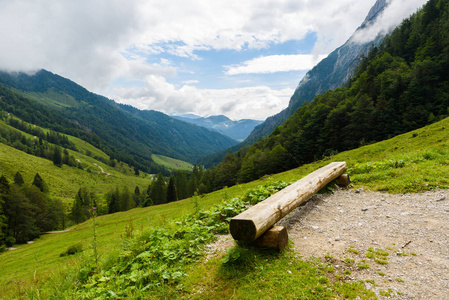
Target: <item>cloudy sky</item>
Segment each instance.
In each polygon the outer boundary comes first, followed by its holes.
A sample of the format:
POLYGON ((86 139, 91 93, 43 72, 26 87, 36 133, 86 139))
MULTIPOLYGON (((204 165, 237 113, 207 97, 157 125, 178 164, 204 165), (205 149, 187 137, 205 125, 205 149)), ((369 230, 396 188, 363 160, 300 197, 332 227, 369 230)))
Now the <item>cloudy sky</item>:
MULTIPOLYGON (((152 109, 171 114, 192 113, 203 116, 222 114, 236 120, 245 118, 264 119, 284 109, 300 80, 308 70, 337 47, 345 42, 363 21, 376 0, 165 0, 0 0, 0 69, 12 71, 31 71, 43 68, 72 80, 92 91, 106 96, 118 102, 130 104, 141 109, 152 109)), ((386 28, 395 25, 427 1, 424 0, 391 0, 392 4, 379 25, 386 28)), ((360 39, 376 32, 361 35, 360 39)))

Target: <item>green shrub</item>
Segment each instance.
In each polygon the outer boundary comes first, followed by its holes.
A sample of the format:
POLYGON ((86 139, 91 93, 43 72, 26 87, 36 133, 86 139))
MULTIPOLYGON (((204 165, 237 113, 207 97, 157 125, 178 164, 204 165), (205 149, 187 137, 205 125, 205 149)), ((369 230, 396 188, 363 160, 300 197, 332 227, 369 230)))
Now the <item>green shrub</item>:
POLYGON ((83 248, 81 243, 77 243, 77 244, 69 246, 66 251, 62 252, 60 255, 60 257, 71 255, 73 255, 77 253, 82 251, 83 249, 81 248, 83 248))

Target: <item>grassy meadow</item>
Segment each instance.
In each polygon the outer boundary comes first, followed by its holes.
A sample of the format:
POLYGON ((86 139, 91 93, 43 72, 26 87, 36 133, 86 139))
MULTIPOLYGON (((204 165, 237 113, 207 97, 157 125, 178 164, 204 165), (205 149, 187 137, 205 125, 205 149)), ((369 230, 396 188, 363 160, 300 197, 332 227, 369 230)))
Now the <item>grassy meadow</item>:
MULTIPOLYGON (((151 175, 141 172, 140 176, 135 176, 133 168, 124 163, 117 163, 114 168, 109 165, 95 159, 94 157, 99 157, 109 162, 109 157, 102 151, 82 140, 72 136, 68 136, 69 140, 73 142, 77 148, 79 152, 68 149, 69 155, 73 155, 76 160, 83 166, 83 170, 65 165, 58 167, 54 165, 52 161, 31 155, 4 144, 0 143, 0 174, 5 175, 11 182, 17 170, 21 173, 26 183, 31 183, 37 171, 47 184, 53 196, 62 200, 67 203, 71 202, 74 196, 80 187, 86 187, 100 194, 100 195, 118 186, 119 187, 127 186, 132 192, 137 185, 141 190, 145 190, 151 182, 151 175)), ((12 127, 0 120, 0 126, 12 130, 17 130, 12 127)), ((20 133, 28 138, 33 138, 28 134, 20 131, 20 133)), ((48 130, 43 129, 45 133, 48 130)))
MULTIPOLYGON (((347 151, 314 163, 286 172, 265 177, 253 182, 235 186, 199 197, 147 208, 138 208, 128 211, 96 218, 97 248, 102 258, 120 252, 126 242, 125 233, 132 226, 136 232, 166 226, 173 219, 179 219, 187 214, 195 212, 196 208, 206 209, 234 197, 242 197, 247 191, 268 183, 280 181, 292 182, 333 161, 347 161, 353 188, 363 188, 391 193, 411 193, 449 187, 449 118, 426 127, 379 143, 347 151)), ((157 298, 169 297, 203 299, 219 299, 232 297, 247 299, 280 292, 278 300, 305 293, 304 297, 314 298, 312 291, 320 291, 321 295, 336 297, 321 288, 326 285, 338 294, 353 298, 370 299, 376 297, 357 283, 346 285, 338 280, 319 262, 304 262, 288 248, 281 254, 257 250, 246 250, 238 248, 241 256, 248 254, 242 265, 225 265, 221 257, 191 265, 187 271, 188 276, 177 285, 162 285, 159 292, 152 295, 157 298), (282 286, 277 285, 281 281, 291 285, 300 284, 289 292, 283 292, 282 286), (302 271, 294 277, 285 272, 293 268, 302 271)), ((92 255, 93 228, 91 220, 77 226, 68 232, 44 235, 32 244, 20 245, 18 249, 0 254, 0 294, 6 299, 27 294, 20 292, 29 288, 40 289, 33 282, 46 283, 67 274, 70 265, 75 265, 92 255), (83 255, 58 257, 67 247, 81 242, 85 250, 83 255)), ((0 144, 0 173, 5 173, 11 178, 13 170, 22 170, 28 175, 38 171, 54 191, 58 191, 60 196, 73 194, 79 185, 103 188, 114 178, 119 182, 127 180, 131 186, 145 183, 145 178, 123 176, 110 167, 102 165, 111 174, 110 178, 103 175, 83 171, 51 176, 57 169, 51 162, 28 156, 11 148, 0 144)), ((43 284, 42 289, 56 286, 43 284)), ((90 157, 79 157, 89 163, 90 157)), ((29 182, 31 174, 23 177, 29 182)))
POLYGON ((174 170, 191 170, 193 169, 193 165, 187 162, 172 158, 161 155, 154 154, 153 153, 152 158, 154 162, 160 165, 162 165, 169 169, 174 170))

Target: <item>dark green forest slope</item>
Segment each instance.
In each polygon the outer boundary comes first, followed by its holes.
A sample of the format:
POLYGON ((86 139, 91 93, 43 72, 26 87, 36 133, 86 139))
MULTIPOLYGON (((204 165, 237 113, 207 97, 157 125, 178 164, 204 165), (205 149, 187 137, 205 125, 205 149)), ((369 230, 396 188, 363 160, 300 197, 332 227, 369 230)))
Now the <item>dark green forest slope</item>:
POLYGON ((23 73, 13 74, 0 72, 0 109, 12 114, 27 122, 59 132, 72 135, 87 141, 105 152, 112 158, 126 162, 139 169, 155 173, 162 170, 151 160, 151 154, 160 154, 188 161, 194 161, 201 156, 215 152, 233 146, 236 142, 218 133, 173 119, 166 115, 155 111, 140 111, 129 106, 121 105, 104 97, 92 93, 71 81, 47 71, 42 70, 33 75, 23 73))
POLYGON ((357 68, 355 75, 348 86, 324 93, 298 109, 282 126, 277 127, 270 136, 239 152, 235 155, 229 153, 216 169, 215 173, 227 178, 227 185, 249 181, 264 175, 287 170, 341 151, 355 148, 365 144, 383 140, 399 134, 419 128, 448 116, 449 96, 449 0, 430 0, 422 9, 407 19, 385 39, 379 48, 374 47, 357 68))

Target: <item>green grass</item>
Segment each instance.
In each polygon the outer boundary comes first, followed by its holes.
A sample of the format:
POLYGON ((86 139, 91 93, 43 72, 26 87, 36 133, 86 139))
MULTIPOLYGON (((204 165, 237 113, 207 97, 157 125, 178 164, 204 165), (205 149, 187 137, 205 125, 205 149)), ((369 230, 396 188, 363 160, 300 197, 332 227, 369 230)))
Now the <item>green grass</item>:
MULTIPOLYGON (((9 291, 15 286, 11 283, 22 280, 29 284, 35 278, 41 279, 50 273, 58 272, 74 261, 72 256, 60 257, 60 253, 77 242, 82 241, 84 249, 88 249, 92 239, 92 233, 91 220, 78 225, 70 231, 58 234, 43 235, 32 244, 19 245, 17 250, 2 253, 0 263, 0 286, 9 291)), ((131 221, 136 230, 140 231, 159 226, 163 227, 169 219, 178 218, 195 211, 193 199, 188 199, 148 208, 138 208, 123 212, 97 217, 98 248, 100 253, 106 253, 120 246, 125 235, 127 225, 131 221)), ((222 201, 224 197, 229 198, 237 196, 243 196, 246 191, 268 181, 253 182, 244 186, 237 186, 215 192, 199 198, 198 202, 201 209, 206 209, 222 201)), ((0 294, 3 292, 0 287, 0 294)))
POLYGON ((84 186, 100 194, 104 193, 116 187, 128 186, 132 192, 137 185, 143 190, 147 188, 151 181, 149 176, 144 174, 138 177, 133 175, 128 175, 83 154, 69 150, 70 155, 72 155, 82 163, 84 170, 64 165, 60 168, 53 165, 52 161, 31 155, 25 153, 16 149, 0 143, 0 174, 4 175, 12 182, 15 174, 18 170, 22 175, 25 181, 28 185, 32 182, 35 175, 38 172, 49 187, 51 195, 57 198, 62 199, 66 202, 70 202, 80 187, 84 186), (102 167, 105 173, 102 173, 100 167, 102 167))
POLYGON ((240 258, 232 263, 223 264, 221 257, 211 259, 205 263, 193 265, 189 271, 189 275, 181 286, 161 288, 160 294, 154 296, 158 298, 181 299, 308 299, 342 299, 346 298, 353 299, 376 299, 375 294, 365 288, 363 284, 356 282, 349 283, 337 280, 329 275, 327 266, 315 260, 303 260, 296 257, 294 252, 288 250, 280 253, 264 249, 241 247, 233 248, 240 253, 240 258))
POLYGON ((40 92, 24 92, 14 88, 11 89, 20 95, 24 96, 24 97, 33 99, 41 104, 45 106, 49 106, 53 108, 61 108, 76 107, 80 106, 80 103, 72 97, 64 93, 56 92, 51 89, 44 93, 40 92))
MULTIPOLYGON (((65 165, 61 167, 57 167, 53 165, 52 161, 31 155, 4 144, 0 142, 0 175, 5 175, 11 182, 17 170, 21 173, 26 183, 30 184, 33 180, 34 176, 38 172, 50 188, 51 195, 62 200, 66 203, 71 203, 74 196, 80 187, 86 187, 95 192, 101 197, 106 192, 117 187, 127 186, 131 192, 138 185, 141 191, 147 188, 151 181, 151 175, 141 172, 140 176, 135 176, 133 168, 122 162, 118 162, 114 168, 109 165, 95 159, 94 157, 99 157, 109 162, 109 156, 102 151, 90 144, 78 138, 67 135, 68 139, 74 143, 79 151, 68 150, 69 154, 73 156, 83 166, 83 170, 65 165)), ((0 126, 9 130, 14 130, 19 132, 26 137, 32 139, 34 136, 18 130, 0 120, 0 126)), ((50 131, 42 128, 45 133, 50 131)))
MULTIPOLYGON (((242 197, 245 192, 262 184, 278 181, 293 182, 322 166, 334 161, 347 161, 353 187, 394 193, 415 192, 449 187, 449 141, 446 128, 449 128, 449 118, 428 127, 396 137, 390 140, 335 155, 325 160, 306 165, 290 171, 270 176, 250 183, 239 185, 209 194, 199 198, 199 205, 202 210, 221 202, 223 198, 242 197)), ((232 268, 223 266, 220 258, 210 260, 206 263, 192 265, 189 275, 182 286, 163 286, 160 293, 196 298, 207 296, 217 299, 232 295, 236 298, 249 299, 252 294, 264 299, 263 295, 281 293, 279 298, 300 298, 304 295, 313 295, 312 290, 324 296, 330 289, 337 292, 340 287, 346 293, 351 289, 335 278, 327 281, 319 278, 328 278, 320 271, 321 267, 318 263, 305 262, 299 259, 293 259, 291 249, 280 255, 261 253, 255 251, 249 259, 248 266, 241 266, 232 268), (303 281, 304 272, 314 273, 310 282, 304 288, 294 287, 290 294, 280 285, 278 281, 296 283, 303 281)), ((43 236, 32 244, 19 246, 17 250, 11 251, 1 254, 0 267, 0 284, 4 292, 11 293, 16 289, 12 281, 25 281, 24 287, 36 279, 45 281, 45 274, 56 276, 70 264, 76 262, 72 256, 60 257, 59 254, 80 241, 83 243, 83 249, 88 249, 92 239, 91 222, 85 222, 69 232, 43 236)), ((132 220, 133 226, 138 230, 165 225, 167 219, 178 218, 195 210, 192 198, 177 202, 148 208, 142 208, 97 218, 98 248, 101 253, 114 251, 123 245, 126 225, 132 220)), ((57 170, 50 161, 32 158, 12 148, 1 145, 0 152, 0 172, 13 169, 17 166, 31 174, 38 170, 51 187, 63 194, 63 190, 75 185, 73 181, 79 180, 78 184, 98 186, 105 185, 98 173, 87 176, 84 170, 79 177, 71 171, 65 175, 71 178, 62 183, 58 183, 62 178, 54 178, 50 175, 57 170)), ((353 297, 372 297, 359 286, 353 286, 353 297)), ((357 264, 359 268, 370 268, 364 261, 357 264)), ((386 257, 385 253, 378 252, 378 256, 386 257)), ((119 174, 113 173, 121 183, 119 174)), ((88 162, 90 157, 82 157, 88 162)), ((101 165, 112 172, 107 166, 101 165)), ((11 171, 8 175, 12 179, 11 171)))
POLYGON ((187 162, 180 160, 160 155, 153 154, 152 156, 151 156, 154 162, 160 165, 162 165, 169 169, 174 170, 190 170, 190 172, 193 168, 193 165, 187 162))

